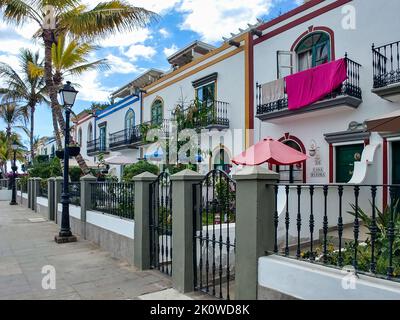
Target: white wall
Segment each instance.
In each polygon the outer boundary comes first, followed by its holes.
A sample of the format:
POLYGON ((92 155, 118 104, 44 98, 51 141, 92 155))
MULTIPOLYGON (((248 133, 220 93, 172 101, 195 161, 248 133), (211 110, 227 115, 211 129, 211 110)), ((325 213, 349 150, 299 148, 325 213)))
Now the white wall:
POLYGON ((384 280, 359 274, 357 278, 345 271, 318 265, 277 256, 260 257, 258 264, 258 280, 259 286, 277 291, 298 299, 311 300, 400 300, 400 284, 393 281, 384 280))

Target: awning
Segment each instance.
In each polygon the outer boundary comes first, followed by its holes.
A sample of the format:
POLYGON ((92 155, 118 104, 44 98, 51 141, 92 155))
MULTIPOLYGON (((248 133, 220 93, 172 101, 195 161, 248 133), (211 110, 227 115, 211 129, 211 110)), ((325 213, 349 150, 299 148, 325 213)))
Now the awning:
POLYGON ((118 154, 116 155, 115 155, 105 159, 105 163, 112 165, 123 165, 132 164, 136 162, 134 158, 121 155, 122 154, 118 154))
POLYGON ((274 140, 271 138, 267 138, 254 145, 249 148, 241 154, 233 159, 232 162, 238 165, 246 165, 253 166, 260 165, 267 162, 271 164, 278 165, 288 165, 300 163, 308 159, 308 156, 288 146, 281 142, 274 140))
POLYGON ((399 132, 400 130, 400 110, 395 110, 397 111, 391 112, 391 113, 379 116, 366 121, 367 129, 368 131, 375 132, 399 132))

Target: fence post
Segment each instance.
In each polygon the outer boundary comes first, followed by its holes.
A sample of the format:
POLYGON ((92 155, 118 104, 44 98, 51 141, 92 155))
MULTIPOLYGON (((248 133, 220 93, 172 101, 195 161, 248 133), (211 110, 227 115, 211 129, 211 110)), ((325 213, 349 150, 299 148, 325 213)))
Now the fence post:
POLYGON ((193 186, 202 180, 204 176, 191 170, 186 169, 176 174, 171 176, 172 186, 172 245, 173 249, 172 270, 173 287, 182 293, 194 291, 194 266, 193 262, 194 255, 193 212, 193 186))
POLYGON ((31 209, 32 207, 32 178, 28 178, 27 190, 28 196, 28 208, 31 209))
POLYGON ((48 180, 48 220, 53 221, 54 221, 54 211, 55 205, 54 207, 55 195, 55 179, 54 177, 50 177, 48 180))
POLYGON ((150 224, 150 184, 156 180, 157 176, 149 172, 145 172, 134 177, 133 180, 135 184, 135 193, 134 229, 134 265, 141 270, 145 270, 150 269, 150 224))
POLYGON ((37 211, 37 199, 40 195, 40 184, 42 179, 37 177, 33 179, 33 208, 32 208, 36 213, 37 211))
POLYGON ((273 251, 274 245, 274 231, 275 191, 274 185, 278 182, 279 178, 278 174, 262 167, 257 166, 255 167, 246 167, 233 176, 236 181, 236 224, 235 229, 236 233, 235 280, 235 299, 240 300, 256 300, 258 288, 258 261, 259 257, 264 256, 273 251))
POLYGON ((57 225, 58 221, 58 205, 61 199, 63 177, 57 177, 55 178, 54 189, 54 203, 53 201, 54 207, 54 211, 55 217, 54 215, 54 220, 57 225))
POLYGON ((81 186, 80 191, 80 197, 81 203, 80 201, 81 213, 81 234, 84 239, 86 239, 86 212, 92 208, 91 197, 91 183, 94 183, 98 180, 93 175, 89 174, 82 177, 81 176, 80 182, 81 186))

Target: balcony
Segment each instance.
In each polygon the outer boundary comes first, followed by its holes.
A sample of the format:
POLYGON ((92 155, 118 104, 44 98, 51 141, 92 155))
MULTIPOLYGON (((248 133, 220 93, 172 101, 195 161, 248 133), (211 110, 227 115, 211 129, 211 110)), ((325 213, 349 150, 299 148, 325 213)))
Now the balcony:
POLYGON ((88 141, 87 144, 87 153, 89 156, 93 156, 98 154, 101 153, 109 153, 107 146, 107 144, 99 138, 96 139, 91 141, 88 141))
POLYGON ((373 59, 373 87, 372 92, 376 94, 382 98, 391 102, 400 102, 400 41, 375 48, 374 46, 372 47, 373 59))
POLYGON ((146 137, 150 129, 161 129, 164 136, 168 136, 169 132, 169 121, 164 119, 161 123, 147 122, 143 123, 132 128, 127 129, 116 132, 110 135, 109 140, 109 149, 113 151, 125 149, 134 149, 151 142, 146 140, 146 137))
POLYGON ((194 101, 191 106, 185 109, 182 109, 178 106, 173 113, 173 117, 177 124, 179 130, 188 129, 216 129, 221 130, 229 128, 229 119, 228 115, 229 103, 220 101, 194 101))
POLYGON ((303 108, 296 110, 288 110, 288 98, 285 92, 285 98, 265 104, 262 103, 263 99, 262 94, 262 85, 257 84, 257 94, 256 98, 257 104, 257 112, 256 117, 261 120, 276 123, 282 122, 289 117, 294 117, 300 115, 304 116, 312 112, 312 115, 323 115, 339 108, 352 110, 353 109, 358 108, 362 101, 362 91, 360 87, 360 69, 361 65, 351 60, 346 55, 347 73, 348 79, 342 84, 340 88, 330 93, 321 100, 303 108))

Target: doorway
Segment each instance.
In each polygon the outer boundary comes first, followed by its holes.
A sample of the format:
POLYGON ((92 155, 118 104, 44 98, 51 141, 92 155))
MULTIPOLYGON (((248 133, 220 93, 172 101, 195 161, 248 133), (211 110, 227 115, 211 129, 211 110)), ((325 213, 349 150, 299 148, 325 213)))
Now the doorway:
POLYGON ((336 183, 348 183, 352 179, 354 171, 354 162, 361 160, 362 153, 364 148, 364 144, 353 144, 355 145, 337 146, 336 149, 336 183))

